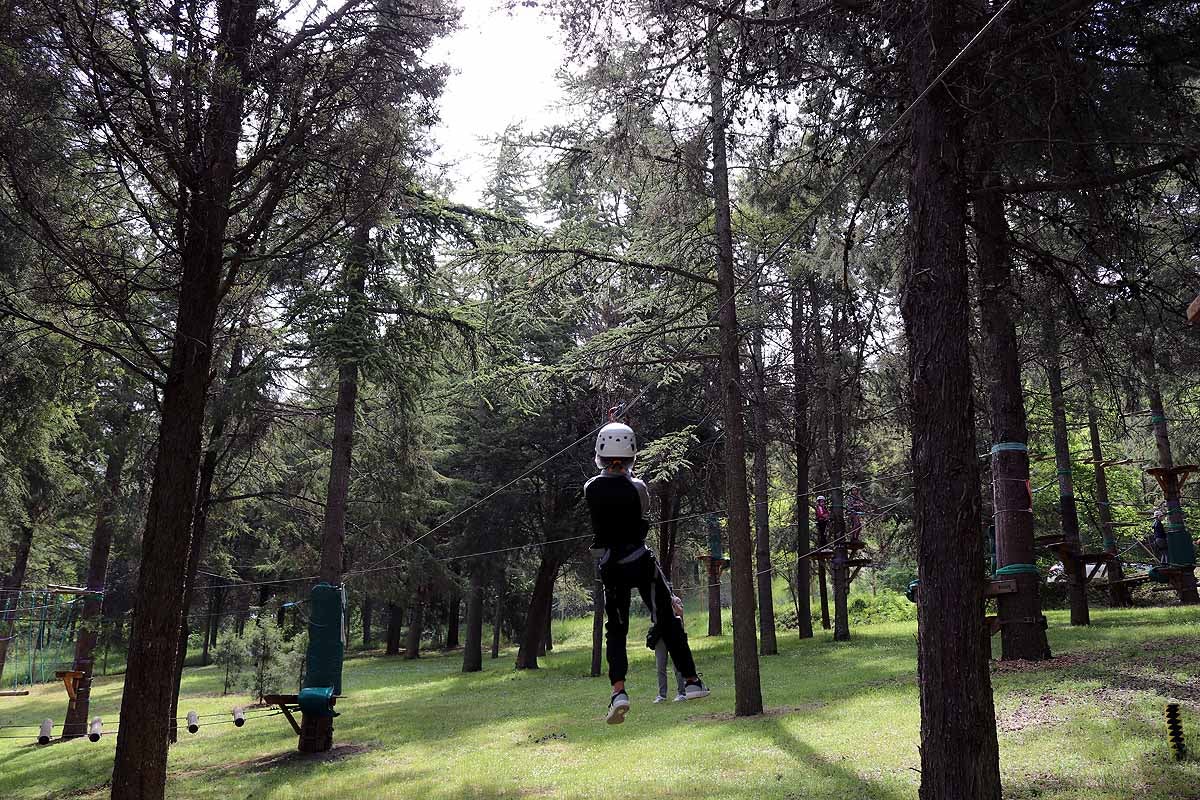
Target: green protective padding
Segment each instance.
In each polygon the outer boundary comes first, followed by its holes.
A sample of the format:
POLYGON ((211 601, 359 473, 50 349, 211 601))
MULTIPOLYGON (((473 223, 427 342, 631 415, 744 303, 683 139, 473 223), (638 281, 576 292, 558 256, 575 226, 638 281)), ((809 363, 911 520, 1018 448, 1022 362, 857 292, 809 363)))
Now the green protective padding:
POLYGON ((1002 442, 993 444, 990 454, 994 455, 1003 451, 1012 451, 1027 452, 1028 448, 1025 442, 1002 442))
POLYGON ((1172 525, 1167 534, 1167 558, 1169 563, 1176 566, 1194 566, 1196 557, 1194 543, 1188 535, 1185 527, 1181 525, 1172 525))
POLYGON ((1149 569, 1147 576, 1151 581, 1159 583, 1168 583, 1169 579, 1159 571, 1160 570, 1156 567, 1149 569))
POLYGON ((919 586, 919 580, 913 580, 908 585, 905 595, 910 602, 917 603, 917 594, 919 586))
POLYGON ((307 654, 304 688, 329 687, 334 695, 342 694, 342 669, 345 647, 342 628, 344 618, 341 587, 321 582, 312 588, 310 599, 309 640, 307 654))
POLYGON ((1020 574, 1040 574, 1037 566, 1033 564, 1014 563, 995 569, 994 576, 1006 576, 1020 574))
POLYGON ((302 712, 307 715, 332 717, 337 715, 333 707, 334 689, 329 686, 302 689, 298 697, 298 704, 302 712))
POLYGON ((1152 424, 1161 423, 1167 422, 1167 418, 1164 416, 1154 415, 1150 417, 1152 424))

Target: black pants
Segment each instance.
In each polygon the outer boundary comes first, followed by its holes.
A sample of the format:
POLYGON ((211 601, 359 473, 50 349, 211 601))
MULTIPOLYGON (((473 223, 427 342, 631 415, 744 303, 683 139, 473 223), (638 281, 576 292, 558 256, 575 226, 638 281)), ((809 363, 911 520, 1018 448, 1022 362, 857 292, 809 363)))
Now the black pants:
POLYGON ((610 682, 624 681, 628 668, 627 641, 632 588, 636 588, 651 611, 653 621, 676 669, 686 678, 697 675, 695 664, 682 624, 673 612, 671 604, 671 588, 652 554, 643 548, 642 553, 631 560, 621 559, 614 553, 601 563, 600 574, 605 590, 606 634, 606 647, 610 682))

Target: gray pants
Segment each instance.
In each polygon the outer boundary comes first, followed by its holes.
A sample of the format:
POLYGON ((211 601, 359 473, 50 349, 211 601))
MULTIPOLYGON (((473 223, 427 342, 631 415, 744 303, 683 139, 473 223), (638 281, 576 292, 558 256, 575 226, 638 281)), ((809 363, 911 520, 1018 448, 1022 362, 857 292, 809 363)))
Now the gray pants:
MULTIPOLYGON (((668 651, 665 641, 660 638, 655 648, 658 683, 658 696, 668 697, 668 677, 667 673, 668 651)), ((685 679, 678 669, 674 669, 677 685, 677 694, 683 694, 685 690, 685 679)))

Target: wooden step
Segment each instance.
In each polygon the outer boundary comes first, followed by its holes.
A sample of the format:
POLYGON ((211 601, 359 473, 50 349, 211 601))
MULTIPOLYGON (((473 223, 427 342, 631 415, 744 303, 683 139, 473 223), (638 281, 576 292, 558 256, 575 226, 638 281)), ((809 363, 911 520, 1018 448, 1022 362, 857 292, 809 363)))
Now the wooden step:
POLYGON ((985 588, 984 593, 985 597, 992 597, 1004 594, 1017 593, 1017 585, 1015 580, 992 580, 985 588))

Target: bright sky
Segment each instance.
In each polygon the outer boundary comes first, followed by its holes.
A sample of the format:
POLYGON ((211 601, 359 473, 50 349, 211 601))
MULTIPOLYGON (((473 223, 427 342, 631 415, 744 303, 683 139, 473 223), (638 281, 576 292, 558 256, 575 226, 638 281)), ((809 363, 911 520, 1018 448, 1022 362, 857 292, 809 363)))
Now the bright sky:
POLYGON ((510 12, 504 9, 502 0, 458 0, 463 9, 461 29, 438 43, 428 55, 431 61, 449 64, 455 72, 449 77, 441 102, 442 125, 434 132, 440 146, 437 161, 451 164, 448 173, 454 185, 451 198, 462 203, 478 204, 496 146, 487 144, 510 124, 518 123, 528 130, 536 130, 563 117, 557 107, 562 95, 555 78, 563 57, 562 39, 555 19, 542 16, 537 8, 518 8, 510 12))

